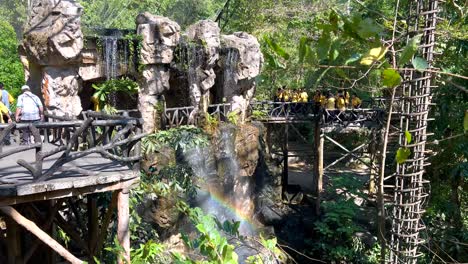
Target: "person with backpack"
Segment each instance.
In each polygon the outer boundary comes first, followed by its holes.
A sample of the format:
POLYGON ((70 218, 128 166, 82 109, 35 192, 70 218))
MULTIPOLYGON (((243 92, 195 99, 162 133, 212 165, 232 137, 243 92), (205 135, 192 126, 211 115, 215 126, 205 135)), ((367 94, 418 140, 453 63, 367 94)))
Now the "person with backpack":
POLYGON ((4 89, 4 84, 0 82, 0 102, 2 102, 9 110, 9 114, 11 114, 10 103, 11 105, 14 101, 14 99, 9 92, 4 89))
MULTIPOLYGON (((0 82, 0 123, 11 122, 12 122, 10 104, 14 103, 14 99, 13 97, 9 92, 4 89, 4 84, 0 82)), ((10 145, 10 134, 7 134, 4 139, 4 145, 10 145)))
MULTIPOLYGON (((24 123, 32 123, 44 120, 44 115, 43 106, 39 98, 30 91, 30 86, 24 85, 21 89, 23 93, 18 97, 16 114, 15 115, 17 122, 24 123)), ((30 133, 29 129, 23 130, 22 140, 21 144, 31 144, 30 137, 30 133)))

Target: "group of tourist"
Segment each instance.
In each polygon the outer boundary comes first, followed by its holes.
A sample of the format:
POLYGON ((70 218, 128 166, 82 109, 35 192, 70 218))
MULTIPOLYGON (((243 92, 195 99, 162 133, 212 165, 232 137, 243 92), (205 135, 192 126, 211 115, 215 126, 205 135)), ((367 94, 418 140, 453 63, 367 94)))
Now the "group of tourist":
POLYGON ((316 109, 323 108, 329 110, 335 110, 344 111, 349 108, 356 109, 360 108, 362 104, 362 100, 358 97, 356 93, 353 93, 351 97, 349 92, 343 89, 339 90, 335 96, 329 89, 325 94, 320 90, 316 90, 313 98, 309 101, 309 96, 305 89, 288 89, 284 87, 282 88, 278 88, 274 99, 275 102, 285 102, 300 103, 315 102, 316 109))
POLYGON ((316 105, 317 105, 328 110, 335 110, 344 111, 349 108, 356 109, 360 108, 362 104, 362 100, 358 97, 356 93, 352 93, 351 99, 348 91, 342 89, 338 91, 335 96, 331 91, 327 91, 325 94, 318 90, 315 93, 313 99, 316 105))
MULTIPOLYGON (((23 123, 32 123, 44 120, 44 115, 43 106, 40 99, 35 95, 31 91, 29 85, 24 85, 21 89, 22 93, 17 100, 16 107, 16 111, 14 117, 16 122, 23 123)), ((13 122, 12 114, 10 106, 15 100, 11 94, 4 88, 4 84, 0 82, 0 123, 9 123, 13 122)), ((23 130, 21 144, 30 144, 30 131, 26 129, 27 130, 23 130)), ((10 145, 10 138, 8 134, 3 141, 5 145, 10 145)))
POLYGON ((278 89, 275 95, 275 97, 274 101, 277 102, 287 102, 300 103, 304 103, 309 102, 309 98, 308 93, 304 90, 306 89, 288 89, 284 87, 278 89))

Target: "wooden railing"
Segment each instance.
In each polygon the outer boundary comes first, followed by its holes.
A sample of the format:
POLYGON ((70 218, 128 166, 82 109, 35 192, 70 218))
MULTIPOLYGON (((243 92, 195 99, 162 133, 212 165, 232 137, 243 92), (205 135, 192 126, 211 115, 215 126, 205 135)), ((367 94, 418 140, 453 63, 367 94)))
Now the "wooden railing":
MULTIPOLYGON (((377 100, 373 101, 367 101, 362 104, 367 108, 352 109, 348 109, 344 111, 334 110, 327 110, 317 106, 312 102, 303 103, 281 102, 264 101, 252 102, 248 110, 250 119, 265 122, 300 122, 309 121, 317 119, 325 125, 339 124, 344 125, 355 124, 369 122, 381 123, 383 121, 385 109, 386 100, 377 100)), ((190 118, 195 107, 191 107, 170 108, 166 108, 162 115, 162 129, 177 127, 183 125, 196 125, 197 120, 190 118)), ((213 117, 221 121, 227 121, 228 115, 232 110, 232 104, 216 104, 208 106, 208 114, 213 117)))
MULTIPOLYGON (((53 119, 58 121, 0 124, 0 160, 17 153, 35 149, 35 161, 30 163, 20 158, 17 163, 28 170, 36 181, 44 180, 52 176, 61 166, 94 153, 98 153, 105 158, 127 164, 131 166, 137 164, 141 157, 141 152, 139 144, 139 140, 145 136, 141 129, 142 121, 138 118, 130 117, 124 112, 113 115, 89 111, 83 113, 83 120, 49 116, 49 120, 53 119), (20 131, 29 130, 34 140, 32 144, 22 145, 17 142, 8 147, 4 147, 4 140, 13 130, 20 131), (43 171, 43 163, 45 158, 62 153, 49 168, 43 171), (47 149, 44 148, 47 143, 47 149)), ((88 173, 84 169, 75 168, 84 174, 88 173)))

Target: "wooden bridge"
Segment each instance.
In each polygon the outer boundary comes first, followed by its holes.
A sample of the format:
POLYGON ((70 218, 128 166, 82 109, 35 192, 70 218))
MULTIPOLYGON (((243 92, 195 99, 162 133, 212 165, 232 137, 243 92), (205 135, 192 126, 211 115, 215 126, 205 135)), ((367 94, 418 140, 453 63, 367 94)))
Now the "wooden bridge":
MULTIPOLYGON (((366 102, 365 108, 349 109, 343 111, 335 110, 329 110, 318 107, 313 102, 303 103, 281 102, 264 101, 258 102, 252 102, 249 106, 248 110, 251 120, 260 121, 266 123, 298 123, 309 122, 315 120, 319 120, 322 126, 337 126, 335 125, 347 126, 351 125, 358 126, 367 126, 375 124, 381 124, 384 118, 386 99, 382 98, 377 98, 372 101, 366 102)), ((191 120, 191 115, 194 110, 192 105, 187 107, 165 108, 162 117, 162 128, 164 129, 176 127, 184 125, 198 125, 196 119, 191 120)), ((228 121, 228 116, 233 110, 232 104, 227 103, 223 104, 213 104, 208 107, 208 115, 221 121, 228 121)))
POLYGON ((42 241, 71 263, 82 263, 82 261, 70 253, 46 232, 51 231, 53 226, 57 225, 80 246, 80 250, 86 253, 85 259, 91 260, 101 252, 107 233, 107 228, 117 207, 118 238, 125 251, 125 258, 129 260, 130 238, 128 229, 129 219, 129 188, 139 181, 140 139, 146 135, 141 132, 141 119, 131 118, 125 113, 118 115, 110 115, 94 112, 84 112, 81 120, 75 120, 49 116, 50 122, 39 122, 30 124, 16 123, 0 125, 0 211, 9 217, 6 221, 8 235, 4 245, 8 250, 8 263, 25 263, 37 254, 42 241), (33 143, 28 145, 19 145, 17 141, 6 147, 3 139, 13 131, 29 130, 33 136, 33 143), (91 194, 100 192, 112 192, 112 198, 107 211, 99 213, 95 200, 91 194), (82 225, 82 214, 78 212, 74 197, 80 197, 87 195, 88 211, 88 225, 82 225), (39 240, 21 241, 19 224, 36 236, 39 240), (70 223, 59 211, 65 210, 74 215, 77 223, 70 223), (32 222, 11 206, 20 204, 33 220, 32 222), (46 211, 37 209, 38 201, 45 201, 46 211), (25 247, 25 242, 32 246, 25 247))
MULTIPOLYGON (((311 103, 273 102, 272 101, 254 102, 249 105, 248 112, 249 120, 262 122, 267 126, 267 143, 272 152, 282 157, 283 163, 283 176, 282 180, 283 194, 288 189, 289 175, 288 170, 289 166, 288 161, 290 157, 305 157, 314 163, 313 183, 311 187, 316 195, 316 205, 317 215, 320 211, 320 197, 323 187, 323 175, 348 158, 354 158, 369 169, 370 180, 369 184, 373 189, 375 175, 378 170, 376 162, 376 150, 381 135, 381 131, 386 117, 385 113, 389 103, 388 98, 373 98, 372 100, 363 102, 363 108, 341 110, 328 110, 311 103), (359 145, 351 149, 343 145, 336 136, 353 131, 364 130, 370 135, 359 145), (309 124, 314 130, 312 140, 302 133, 298 127, 299 124, 309 124), (338 150, 332 153, 327 151, 327 155, 333 155, 337 158, 325 165, 325 142, 338 150), (311 146, 299 150, 290 148, 289 142, 292 137, 298 139, 303 146, 311 146), (280 138, 271 139, 271 135, 268 131, 276 131, 273 133, 279 134, 280 138), (370 160, 364 160, 360 155, 366 154, 370 160)), ((178 108, 166 108, 162 114, 162 128, 166 129, 186 125, 200 125, 198 120, 189 118, 195 108, 191 107, 180 107, 178 108)), ((233 112, 232 104, 215 104, 208 107, 208 115, 220 121, 229 121, 229 114, 233 112)), ((397 97, 393 104, 398 105, 400 101, 397 97)), ((398 118, 398 112, 393 116, 398 118)))

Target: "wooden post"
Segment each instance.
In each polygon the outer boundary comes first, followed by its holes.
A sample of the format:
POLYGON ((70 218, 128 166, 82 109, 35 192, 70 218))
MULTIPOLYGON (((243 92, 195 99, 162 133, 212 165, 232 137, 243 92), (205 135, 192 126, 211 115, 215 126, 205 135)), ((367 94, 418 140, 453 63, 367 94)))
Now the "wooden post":
POLYGON ((98 216, 97 202, 95 198, 92 194, 91 194, 87 196, 87 200, 88 222, 88 247, 91 254, 90 263, 94 263, 94 260, 91 258, 97 254, 94 250, 94 249, 97 243, 98 237, 98 216))
POLYGON ((315 173, 314 182, 314 186, 316 193, 315 192, 316 198, 316 215, 320 215, 321 194, 323 190, 323 172, 324 174, 323 165, 323 156, 324 140, 324 136, 321 129, 320 124, 317 119, 317 122, 315 123, 314 138, 315 152, 316 158, 314 163, 315 167, 314 171, 315 173))
POLYGON ((81 264, 84 262, 72 255, 72 254, 55 240, 42 230, 33 222, 29 220, 23 216, 11 206, 3 206, 5 207, 0 207, 0 211, 13 219, 17 223, 22 226, 36 236, 47 245, 49 246, 69 262, 73 264, 81 264))
POLYGON ((119 243, 124 250, 123 255, 118 257, 118 264, 130 264, 130 242, 129 219, 129 192, 127 188, 123 190, 119 190, 115 192, 117 192, 117 201, 118 219, 117 234, 119 243))
POLYGON ((283 165, 282 184, 282 195, 283 193, 283 196, 286 191, 288 184, 288 157, 289 159, 288 150, 288 142, 289 134, 288 136, 289 131, 289 127, 287 121, 285 124, 285 129, 284 133, 285 133, 283 145, 283 165))

